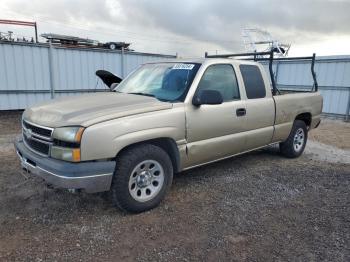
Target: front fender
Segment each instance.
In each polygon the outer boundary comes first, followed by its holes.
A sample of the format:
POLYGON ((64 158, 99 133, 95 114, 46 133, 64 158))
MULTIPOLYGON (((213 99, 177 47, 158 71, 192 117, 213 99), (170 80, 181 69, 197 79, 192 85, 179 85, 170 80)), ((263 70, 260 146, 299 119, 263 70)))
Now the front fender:
POLYGON ((165 110, 121 118, 96 124, 87 128, 83 133, 81 145, 81 157, 82 161, 95 160, 113 158, 124 148, 129 145, 158 138, 169 138, 177 142, 185 140, 185 117, 183 107, 178 107, 169 110, 165 110))
POLYGON ((121 136, 116 137, 113 141, 114 146, 116 154, 117 154, 124 148, 130 145, 141 142, 154 139, 163 138, 170 138, 175 141, 178 131, 176 128, 172 127, 159 127, 161 128, 156 128, 137 131, 128 133, 121 136))

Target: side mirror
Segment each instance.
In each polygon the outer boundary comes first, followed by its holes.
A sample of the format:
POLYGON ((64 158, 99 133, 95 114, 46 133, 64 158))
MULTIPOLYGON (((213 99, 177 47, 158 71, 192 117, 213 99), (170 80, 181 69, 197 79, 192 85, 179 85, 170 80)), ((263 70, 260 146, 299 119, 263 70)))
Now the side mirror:
POLYGON ((223 99, 221 94, 219 91, 213 90, 199 90, 194 96, 192 102, 192 103, 194 106, 198 106, 206 104, 211 105, 221 104, 223 103, 223 99))
POLYGON ((97 69, 96 74, 103 82, 105 84, 109 87, 112 92, 114 88, 115 88, 117 84, 119 84, 122 80, 121 78, 115 75, 110 72, 103 70, 98 70, 97 69))

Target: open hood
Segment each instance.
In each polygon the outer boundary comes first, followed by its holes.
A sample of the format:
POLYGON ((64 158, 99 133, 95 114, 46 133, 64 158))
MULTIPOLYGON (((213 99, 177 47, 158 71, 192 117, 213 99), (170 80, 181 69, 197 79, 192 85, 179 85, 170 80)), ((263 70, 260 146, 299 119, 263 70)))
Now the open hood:
POLYGON ((111 89, 113 83, 114 84, 119 84, 122 80, 123 79, 119 77, 108 71, 104 70, 98 70, 97 69, 96 74, 103 82, 105 84, 111 89))

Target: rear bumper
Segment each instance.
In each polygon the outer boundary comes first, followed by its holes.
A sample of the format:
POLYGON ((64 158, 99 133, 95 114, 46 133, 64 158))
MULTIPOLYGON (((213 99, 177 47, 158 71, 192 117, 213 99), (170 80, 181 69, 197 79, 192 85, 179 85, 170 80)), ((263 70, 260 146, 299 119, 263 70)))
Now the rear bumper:
POLYGON ((312 117, 311 128, 312 129, 317 128, 320 124, 321 122, 321 118, 319 114, 318 116, 316 116, 312 117))
POLYGON ((319 120, 319 121, 314 127, 314 128, 318 128, 319 124, 320 126, 321 120, 319 120))
POLYGON ((29 150, 24 144, 21 138, 17 138, 15 142, 15 147, 21 162, 22 167, 26 169, 31 173, 43 179, 48 183, 60 188, 73 189, 83 189, 89 193, 108 191, 110 188, 115 167, 115 161, 84 162, 78 163, 72 163, 41 156, 29 150))

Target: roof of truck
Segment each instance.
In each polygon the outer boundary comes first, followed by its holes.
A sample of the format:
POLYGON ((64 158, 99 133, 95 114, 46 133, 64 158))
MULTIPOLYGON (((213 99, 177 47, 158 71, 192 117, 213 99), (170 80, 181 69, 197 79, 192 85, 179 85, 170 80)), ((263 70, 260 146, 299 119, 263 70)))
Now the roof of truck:
POLYGON ((188 58, 184 59, 180 58, 182 59, 174 59, 163 61, 158 61, 146 62, 146 64, 159 63, 196 63, 203 64, 207 62, 212 62, 214 61, 224 63, 224 62, 229 63, 235 62, 239 63, 243 63, 247 64, 258 63, 256 62, 247 60, 243 60, 231 58, 188 58))

